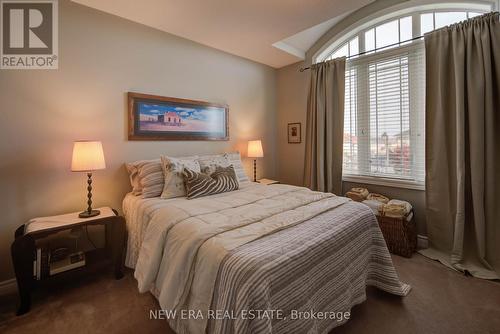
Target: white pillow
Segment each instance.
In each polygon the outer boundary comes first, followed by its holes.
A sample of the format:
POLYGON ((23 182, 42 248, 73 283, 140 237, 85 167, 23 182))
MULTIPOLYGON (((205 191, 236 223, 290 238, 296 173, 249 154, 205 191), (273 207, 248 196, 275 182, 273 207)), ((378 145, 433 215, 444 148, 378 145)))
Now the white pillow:
POLYGON ((228 153, 224 153, 229 161, 230 164, 232 164, 239 182, 240 183, 244 182, 248 182, 250 181, 243 167, 240 154, 239 152, 232 152, 228 153))
POLYGON ((161 165, 164 177, 164 186, 161 194, 161 198, 164 199, 186 196, 186 191, 182 174, 185 167, 195 172, 199 172, 201 171, 199 162, 197 160, 197 156, 181 158, 177 158, 162 156, 161 159, 161 165))
POLYGON ((198 159, 199 165, 200 163, 201 172, 209 175, 213 173, 217 166, 226 167, 233 165, 236 175, 238 179, 239 183, 249 181, 248 177, 245 172, 242 165, 240 154, 239 152, 232 152, 223 154, 200 156, 198 159))
POLYGON ((210 175, 215 171, 217 166, 225 167, 229 167, 230 163, 227 157, 223 154, 219 154, 215 155, 211 155, 201 156, 198 159, 199 164, 201 169, 201 172, 205 174, 210 175))

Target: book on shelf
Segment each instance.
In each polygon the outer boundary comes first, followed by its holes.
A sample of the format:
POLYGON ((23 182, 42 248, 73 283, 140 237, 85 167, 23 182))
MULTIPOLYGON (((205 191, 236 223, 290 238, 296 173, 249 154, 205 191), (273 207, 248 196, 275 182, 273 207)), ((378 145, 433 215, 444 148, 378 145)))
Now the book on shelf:
POLYGON ((78 252, 61 257, 56 257, 51 259, 51 251, 46 248, 40 247, 36 249, 35 255, 35 259, 33 262, 33 277, 37 280, 41 280, 53 275, 73 269, 85 266, 86 263, 85 258, 85 252, 78 252))
POLYGON ((85 252, 75 252, 77 253, 70 254, 62 259, 57 261, 50 262, 49 275, 53 275, 73 269, 85 266, 86 262, 85 261, 85 252))
POLYGON ((49 275, 49 250, 46 248, 40 247, 36 249, 35 255, 35 259, 33 265, 33 277, 38 280, 45 278, 49 275))

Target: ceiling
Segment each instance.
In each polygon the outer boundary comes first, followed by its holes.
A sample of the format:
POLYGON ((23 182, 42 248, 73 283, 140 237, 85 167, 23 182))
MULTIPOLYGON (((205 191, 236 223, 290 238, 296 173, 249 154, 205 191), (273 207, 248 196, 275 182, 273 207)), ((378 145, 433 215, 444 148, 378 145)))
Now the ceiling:
POLYGON ((350 11, 345 13, 307 29, 300 32, 292 36, 286 38, 273 44, 273 46, 281 49, 284 51, 296 56, 300 59, 305 59, 305 54, 314 44, 318 39, 335 25, 351 13, 354 11, 350 11))
POLYGON ((373 0, 212 0, 103 0, 72 0, 75 2, 143 24, 220 50, 277 68, 292 64, 304 58, 305 51, 324 33, 347 14, 373 1, 373 0))

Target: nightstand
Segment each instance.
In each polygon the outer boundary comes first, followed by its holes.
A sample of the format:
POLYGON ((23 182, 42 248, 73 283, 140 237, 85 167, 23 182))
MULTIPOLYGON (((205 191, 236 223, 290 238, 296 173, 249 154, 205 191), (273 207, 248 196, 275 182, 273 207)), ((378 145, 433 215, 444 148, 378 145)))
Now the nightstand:
POLYGON ((36 218, 18 228, 15 232, 15 239, 11 246, 11 252, 18 288, 20 303, 17 315, 21 315, 30 311, 31 301, 31 294, 35 289, 54 284, 60 285, 79 276, 99 271, 112 266, 115 278, 119 279, 123 277, 124 254, 126 243, 126 234, 125 219, 118 215, 116 211, 110 208, 100 208, 101 215, 86 219, 78 217, 78 212, 57 216, 36 218), (36 273, 40 272, 34 262, 38 258, 37 244, 41 243, 44 239, 59 232, 79 227, 88 227, 86 226, 99 225, 104 226, 105 234, 105 247, 93 249, 84 253, 85 265, 57 273, 46 272, 44 276, 37 277, 36 273))
POLYGON ((259 183, 266 185, 278 184, 280 183, 279 181, 263 178, 259 180, 256 181, 259 183))

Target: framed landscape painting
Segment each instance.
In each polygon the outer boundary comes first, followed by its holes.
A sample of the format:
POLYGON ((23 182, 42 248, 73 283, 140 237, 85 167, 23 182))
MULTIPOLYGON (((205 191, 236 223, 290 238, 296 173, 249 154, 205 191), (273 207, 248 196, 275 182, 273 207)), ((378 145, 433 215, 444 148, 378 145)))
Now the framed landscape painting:
POLYGON ((166 97, 128 92, 128 98, 129 120, 129 131, 128 136, 129 140, 229 140, 228 125, 228 115, 229 109, 227 105, 218 104, 199 101, 166 97))

